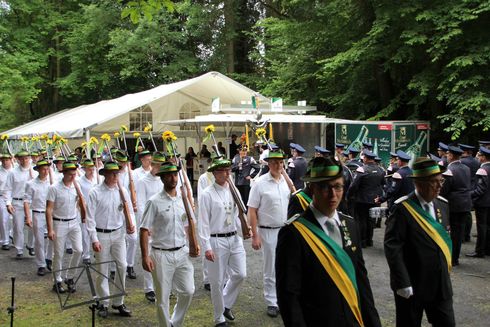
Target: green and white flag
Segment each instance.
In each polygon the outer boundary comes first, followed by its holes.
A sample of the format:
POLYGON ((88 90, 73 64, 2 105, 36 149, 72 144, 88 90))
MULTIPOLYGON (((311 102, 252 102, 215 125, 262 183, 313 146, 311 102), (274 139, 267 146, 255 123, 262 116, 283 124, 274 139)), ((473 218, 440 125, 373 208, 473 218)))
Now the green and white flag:
POLYGON ((274 112, 282 112, 283 110, 283 103, 282 98, 273 97, 272 99, 271 97, 271 111, 274 112))

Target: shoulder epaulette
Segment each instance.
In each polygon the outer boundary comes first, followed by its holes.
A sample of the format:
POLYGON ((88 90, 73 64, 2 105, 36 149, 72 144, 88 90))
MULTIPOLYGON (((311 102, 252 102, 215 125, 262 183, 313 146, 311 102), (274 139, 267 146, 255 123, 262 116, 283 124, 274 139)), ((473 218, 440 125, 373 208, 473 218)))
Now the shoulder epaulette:
POLYGON ((441 196, 438 196, 437 198, 442 201, 446 203, 448 203, 448 200, 445 198, 441 196))
POLYGON ((300 189, 298 190, 291 194, 293 195, 293 196, 303 191, 303 189, 300 189))
POLYGON ((397 172, 395 172, 392 177, 395 179, 402 179, 403 177, 397 172))
POLYGON ((401 197, 394 202, 396 204, 398 204, 408 199, 409 198, 406 194, 406 196, 401 197))
POLYGON ((351 216, 343 213, 339 211, 338 212, 339 216, 343 216, 341 217, 345 218, 354 220, 355 219, 351 216))
POLYGON ((301 216, 300 214, 296 214, 294 215, 290 218, 287 220, 285 224, 288 225, 289 225, 301 216))

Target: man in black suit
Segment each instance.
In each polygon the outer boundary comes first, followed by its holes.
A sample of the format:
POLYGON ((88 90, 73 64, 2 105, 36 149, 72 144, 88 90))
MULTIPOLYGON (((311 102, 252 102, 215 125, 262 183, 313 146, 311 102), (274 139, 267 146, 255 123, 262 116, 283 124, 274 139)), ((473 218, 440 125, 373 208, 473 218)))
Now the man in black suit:
POLYGON ((307 173, 303 179, 310 184, 313 200, 311 204, 303 214, 294 216, 279 232, 276 254, 276 284, 278 303, 283 321, 286 327, 319 326, 382 326, 375 306, 362 254, 359 231, 353 218, 342 214, 336 210, 342 198, 344 187, 342 165, 330 158, 317 157, 313 159, 307 173), (350 277, 342 281, 331 267, 338 267, 340 272, 345 272, 350 277), (342 292, 349 289, 351 292, 342 292))
POLYGON ((449 234, 449 209, 447 200, 438 196, 444 182, 442 175, 445 168, 439 165, 433 160, 426 158, 418 158, 414 164, 412 176, 416 191, 395 201, 394 209, 387 221, 384 244, 385 253, 390 269, 391 288, 394 292, 396 311, 396 326, 421 326, 422 313, 425 309, 428 320, 433 326, 450 327, 455 325, 452 297, 452 288, 449 273, 451 266, 451 252, 452 246, 449 234))

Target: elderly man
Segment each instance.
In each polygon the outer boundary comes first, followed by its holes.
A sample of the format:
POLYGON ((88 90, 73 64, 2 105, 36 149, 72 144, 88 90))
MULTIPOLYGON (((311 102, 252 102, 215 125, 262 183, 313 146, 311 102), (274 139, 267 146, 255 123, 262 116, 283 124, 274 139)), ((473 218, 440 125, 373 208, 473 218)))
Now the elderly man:
POLYGON ((390 271, 391 287, 394 293, 396 309, 396 326, 421 326, 423 311, 425 311, 429 322, 434 326, 448 327, 455 326, 452 298, 452 289, 450 276, 452 243, 449 233, 449 209, 447 200, 439 196, 444 179, 442 175, 445 169, 433 160, 419 157, 413 165, 412 179, 415 185, 415 191, 410 194, 395 201, 393 211, 387 221, 384 243, 384 248, 390 271))
POLYGON ((371 289, 363 259, 358 228, 354 219, 337 211, 344 189, 343 169, 341 163, 329 158, 318 157, 313 159, 304 180, 310 183, 313 200, 305 212, 288 220, 287 225, 280 230, 277 244, 276 257, 277 295, 282 318, 286 327, 311 326, 381 326, 379 317, 375 307, 371 289))
POLYGON ((217 158, 212 163, 208 170, 214 174, 215 182, 206 189, 200 198, 199 209, 198 233, 205 256, 208 261, 208 276, 211 286, 211 300, 213 304, 215 326, 223 327, 228 325, 224 318, 234 321, 235 317, 231 310, 237 298, 242 283, 246 276, 246 255, 242 239, 237 233, 239 227, 238 210, 231 194, 227 180, 230 178, 231 162, 225 159, 217 158), (229 275, 229 280, 223 288, 227 271, 229 275))
POLYGON ((189 308, 194 290, 194 269, 189 257, 189 250, 186 244, 185 218, 186 214, 181 196, 176 189, 180 167, 170 162, 162 164, 157 173, 163 184, 163 190, 150 197, 145 206, 140 228, 140 243, 143 268, 152 274, 156 292, 157 316, 160 327, 179 327, 183 325, 185 314, 189 308), (171 317, 169 311, 169 295, 173 288, 177 294, 177 302, 171 317), (150 246, 149 237, 151 231, 151 251, 148 250, 150 246))
MULTIPOLYGON (((120 168, 117 163, 109 161, 104 164, 104 168, 100 170, 100 174, 104 176, 104 182, 93 188, 89 193, 89 197, 87 203, 87 229, 92 243, 92 247, 95 253, 96 262, 99 263, 115 260, 119 273, 115 275, 115 283, 121 290, 125 290, 125 283, 124 272, 126 271, 125 218, 122 195, 128 206, 129 215, 133 215, 133 210, 127 190, 122 186, 118 186, 118 175, 120 168)), ((98 268, 102 275, 97 275, 96 282, 97 295, 101 298, 108 297, 110 293, 108 280, 106 277, 108 273, 108 265, 104 264, 98 268)), ((130 317, 132 313, 126 307, 124 303, 124 296, 114 297, 112 308, 118 311, 121 316, 130 317)), ((99 308, 99 316, 105 319, 108 315, 108 309, 109 299, 103 299, 99 308)), ((126 226, 128 234, 135 233, 134 226, 126 226)), ((127 218, 134 221, 133 217, 127 218)))
POLYGON ((288 206, 290 194, 290 190, 282 174, 284 154, 281 150, 276 151, 270 151, 266 159, 270 170, 267 174, 261 176, 251 189, 250 196, 248 203, 248 215, 252 230, 252 247, 256 250, 262 249, 263 257, 263 274, 264 296, 267 307, 267 314, 271 317, 277 317, 279 311, 277 302, 276 287, 276 281, 274 265, 275 259, 275 252, 279 230, 287 220, 288 206))

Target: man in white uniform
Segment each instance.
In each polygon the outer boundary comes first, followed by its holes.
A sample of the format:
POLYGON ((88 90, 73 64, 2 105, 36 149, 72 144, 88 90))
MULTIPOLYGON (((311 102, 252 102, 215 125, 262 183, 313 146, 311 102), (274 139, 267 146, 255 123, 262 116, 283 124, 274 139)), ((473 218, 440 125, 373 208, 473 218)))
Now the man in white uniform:
POLYGON ((202 248, 208 261, 208 276, 211 286, 211 297, 214 309, 215 326, 228 326, 226 319, 234 321, 235 317, 231 310, 237 298, 242 283, 246 276, 246 255, 242 239, 236 232, 239 228, 238 209, 235 204, 227 183, 231 170, 231 161, 224 159, 216 158, 208 169, 215 176, 215 182, 203 192, 199 206, 198 232, 202 248), (229 279, 224 288, 226 271, 229 275, 229 279))
MULTIPOLYGON (((99 263, 115 260, 119 273, 115 275, 115 283, 121 290, 125 290, 125 279, 124 273, 126 270, 125 219, 123 205, 118 186, 118 175, 120 168, 116 162, 109 161, 104 164, 104 168, 100 170, 100 174, 104 175, 104 182, 92 189, 89 193, 89 197, 87 203, 87 229, 92 243, 92 247, 95 253, 96 262, 99 263)), ((109 269, 108 264, 103 264, 98 268, 102 275, 97 275, 96 280, 96 285, 97 295, 101 298, 106 297, 110 295, 109 285, 107 277, 109 269)), ((124 303, 124 295, 113 298, 112 308, 118 311, 120 316, 131 317, 131 312, 126 307, 124 303)), ((109 299, 104 299, 101 304, 98 313, 100 317, 105 318, 108 316, 108 311, 109 299)), ((127 190, 122 186, 121 190, 123 194, 129 210, 129 214, 133 216, 133 209, 127 190)), ((132 230, 127 227, 127 232, 130 234, 135 232, 134 225, 132 230)))
POLYGON ((46 220, 48 232, 48 238, 53 241, 54 250, 53 263, 53 269, 56 271, 53 290, 59 293, 66 292, 62 285, 63 280, 60 272, 56 272, 62 269, 65 246, 67 239, 71 240, 72 254, 69 265, 69 269, 66 272, 66 278, 65 282, 69 292, 75 292, 76 290, 73 278, 76 274, 76 269, 71 268, 78 266, 82 252, 82 235, 80 225, 78 220, 77 203, 78 197, 74 185, 76 174, 77 165, 70 162, 63 162, 63 179, 49 187, 46 208, 46 220))
POLYGON ((186 234, 185 227, 186 215, 182 199, 176 189, 180 167, 176 166, 168 161, 161 166, 158 173, 163 183, 164 187, 162 191, 152 196, 146 203, 140 229, 140 240, 143 268, 147 271, 152 273, 153 281, 156 288, 157 318, 161 327, 179 327, 183 325, 184 317, 190 305, 194 290, 194 269, 189 257, 189 250, 186 244, 186 234), (177 294, 177 300, 171 317, 169 311, 169 295, 173 288, 177 294), (151 250, 149 255, 149 235, 151 231, 151 250))
MULTIPOLYGON (((137 214, 138 218, 137 220, 140 224, 146 202, 154 195, 161 191, 163 187, 162 181, 157 174, 159 171, 161 164, 166 161, 165 153, 160 152, 154 152, 150 172, 141 179, 136 182, 136 190, 138 207, 137 214)), ((143 285, 146 299, 151 302, 155 302, 155 295, 151 273, 144 271, 143 276, 144 280, 143 285)), ((128 276, 133 267, 136 252, 130 259, 128 251, 128 276)))
POLYGON ((150 151, 145 149, 138 153, 138 157, 141 162, 141 166, 137 168, 133 171, 133 176, 136 182, 150 172, 151 168, 152 156, 150 151))
POLYGON ((272 317, 277 317, 279 312, 277 303, 275 269, 275 252, 279 230, 285 223, 287 219, 287 212, 290 194, 290 190, 284 178, 281 173, 283 169, 283 160, 285 156, 281 150, 271 151, 265 159, 268 162, 269 172, 261 176, 256 183, 252 186, 248 203, 248 215, 252 230, 252 247, 256 250, 262 249, 263 257, 263 274, 264 296, 267 307, 267 314, 272 317))
MULTIPOLYGON (((86 202, 88 199, 90 190, 97 185, 97 176, 95 172, 95 166, 94 162, 90 159, 83 159, 81 164, 84 174, 79 178, 80 190, 86 202)), ((86 223, 81 223, 82 235, 82 246, 83 248, 82 259, 85 264, 90 264, 91 252, 91 241, 88 232, 86 223)), ((99 183, 103 177, 99 175, 99 183)))
POLYGON ((2 249, 7 251, 10 250, 10 242, 9 238, 10 230, 9 222, 10 218, 10 214, 7 210, 6 203, 6 183, 9 172, 13 170, 12 157, 9 153, 3 153, 0 158, 2 164, 0 168, 0 242, 2 249))
POLYGON ((24 199, 24 211, 26 219, 26 225, 33 228, 35 256, 38 269, 37 274, 40 276, 44 276, 46 272, 46 268, 47 264, 46 259, 51 260, 53 247, 52 248, 52 243, 45 240, 47 234, 45 214, 46 210, 46 202, 49 186, 50 186, 48 177, 50 166, 50 162, 44 159, 38 160, 34 169, 39 173, 38 177, 26 183, 24 199))
MULTIPOLYGON (((8 175, 5 188, 7 211, 13 216, 13 240, 17 253, 16 258, 20 260, 23 256, 24 238, 24 230, 25 218, 23 204, 24 201, 25 185, 28 181, 33 179, 37 175, 32 169, 30 163, 30 154, 25 150, 21 150, 15 155, 19 163, 19 166, 11 170, 8 175)), ((34 249, 28 251, 30 255, 34 255, 34 249)))

